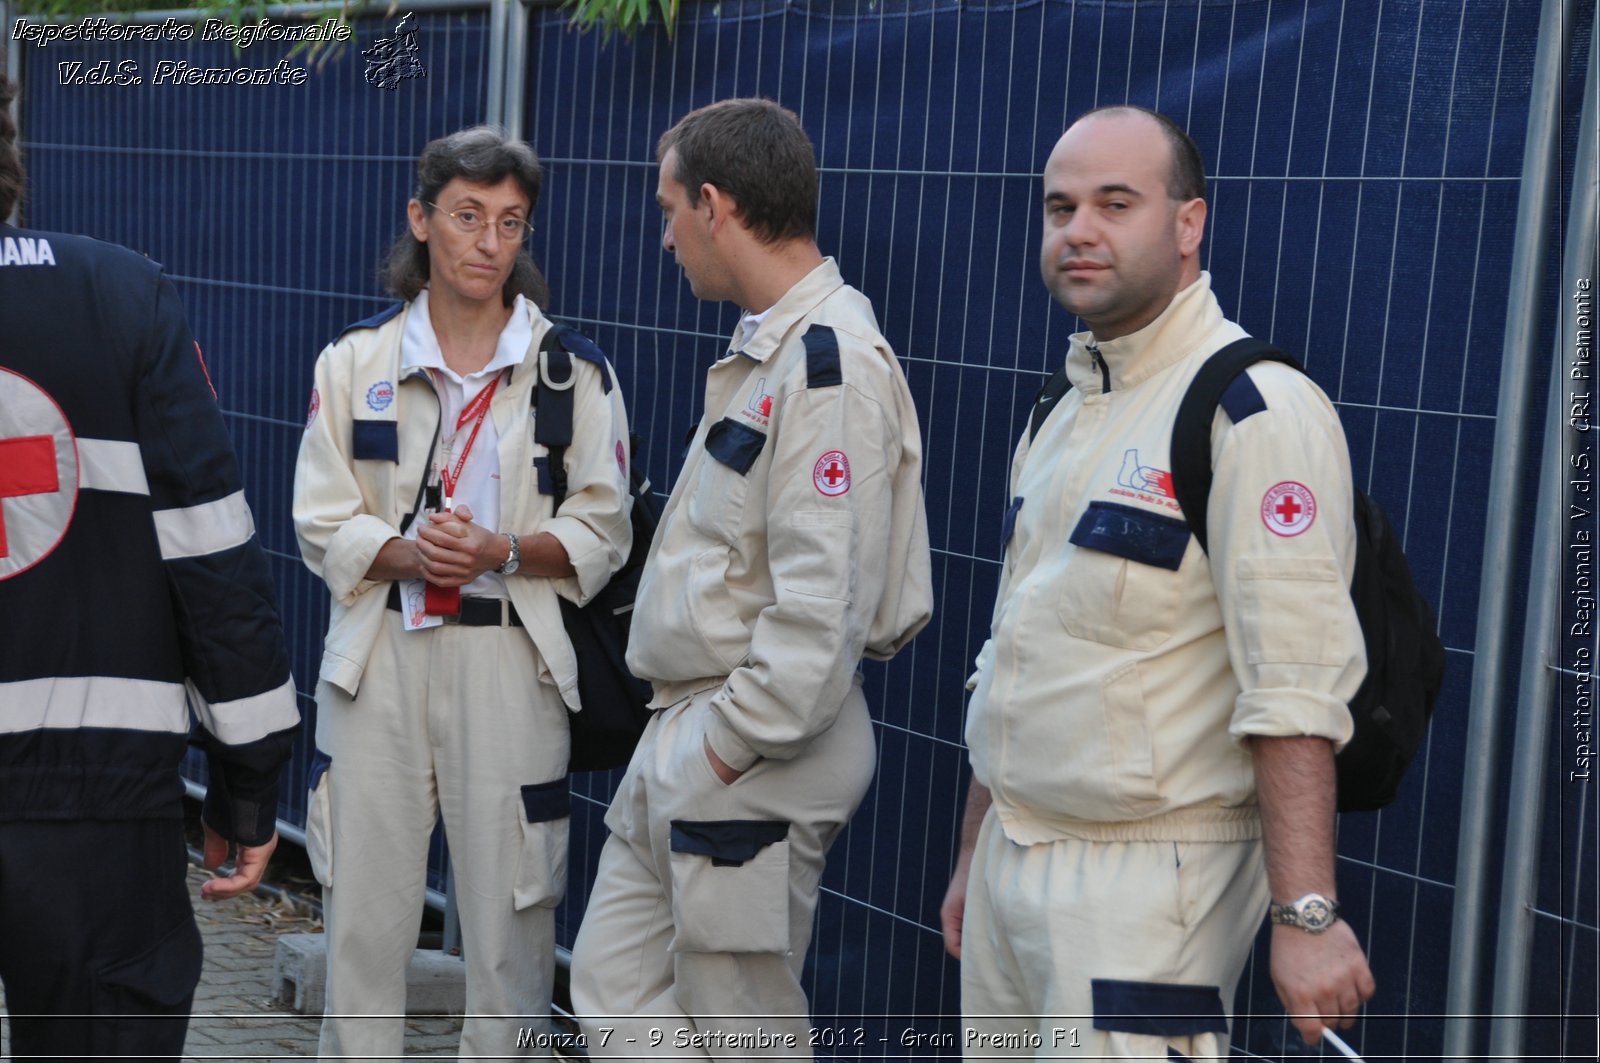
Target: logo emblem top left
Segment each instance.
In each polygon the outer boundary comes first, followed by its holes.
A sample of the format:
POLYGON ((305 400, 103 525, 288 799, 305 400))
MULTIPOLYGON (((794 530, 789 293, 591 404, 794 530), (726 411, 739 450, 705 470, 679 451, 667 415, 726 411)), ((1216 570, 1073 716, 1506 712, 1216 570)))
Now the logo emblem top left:
POLYGON ((78 492, 78 453, 72 430, 62 410, 51 396, 31 380, 11 370, 0 367, 0 580, 8 579, 38 564, 58 547, 72 519, 78 492))

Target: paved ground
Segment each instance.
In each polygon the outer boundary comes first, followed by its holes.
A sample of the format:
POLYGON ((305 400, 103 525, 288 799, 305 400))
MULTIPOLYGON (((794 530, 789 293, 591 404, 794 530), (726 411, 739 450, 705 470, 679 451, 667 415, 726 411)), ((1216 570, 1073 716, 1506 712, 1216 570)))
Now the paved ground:
MULTIPOLYGON (((205 946, 204 964, 185 1050, 185 1059, 229 1061, 315 1057, 320 1018, 297 1015, 272 996, 273 956, 278 935, 319 930, 314 918, 286 904, 252 896, 214 904, 199 900, 199 886, 210 874, 193 867, 188 880, 205 946)), ((408 1031, 405 1049, 407 1056, 453 1058, 460 1028, 459 1017, 412 1017, 407 1020, 408 1031)), ((9 1057, 9 1037, 0 1039, 0 1057, 9 1057)), ((0 997, 0 1015, 4 1015, 4 1000, 0 997)))

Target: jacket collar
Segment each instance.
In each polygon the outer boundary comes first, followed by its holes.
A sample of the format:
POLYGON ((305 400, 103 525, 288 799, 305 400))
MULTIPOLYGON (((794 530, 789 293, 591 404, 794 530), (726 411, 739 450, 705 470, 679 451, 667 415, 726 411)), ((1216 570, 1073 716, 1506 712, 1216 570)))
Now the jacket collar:
POLYGON ((1109 372, 1112 392, 1131 388, 1185 359, 1204 346, 1209 336, 1226 321, 1210 287, 1210 274, 1203 271, 1197 280, 1179 292, 1157 318, 1138 331, 1113 340, 1097 341, 1091 331, 1073 334, 1067 362, 1068 376, 1074 387, 1088 394, 1099 394, 1105 390, 1101 369, 1094 364, 1093 354, 1096 349, 1109 372))
MULTIPOLYGON (((401 377, 407 377, 414 369, 425 368, 437 369, 452 377, 457 376, 445 364, 429 314, 428 292, 425 288, 415 298, 408 309, 401 344, 401 377)), ((485 378, 507 367, 522 364, 533 343, 536 325, 542 319, 535 306, 519 294, 516 298, 509 318, 499 337, 496 351, 489 362, 479 370, 469 375, 467 379, 485 378)))
POLYGON ((741 350, 730 349, 717 364, 741 354, 757 362, 765 362, 774 354, 794 325, 811 312, 830 295, 845 285, 834 258, 828 257, 786 292, 764 315, 755 333, 741 350))

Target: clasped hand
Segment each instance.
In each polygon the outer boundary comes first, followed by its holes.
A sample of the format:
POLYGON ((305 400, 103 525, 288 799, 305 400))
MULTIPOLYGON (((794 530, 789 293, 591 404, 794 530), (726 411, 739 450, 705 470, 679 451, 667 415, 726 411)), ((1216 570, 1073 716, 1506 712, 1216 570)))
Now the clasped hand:
POLYGON ((417 549, 423 577, 433 584, 444 587, 462 586, 505 563, 508 549, 501 536, 472 522, 472 511, 465 505, 457 505, 453 511, 429 513, 426 522, 418 527, 417 549))

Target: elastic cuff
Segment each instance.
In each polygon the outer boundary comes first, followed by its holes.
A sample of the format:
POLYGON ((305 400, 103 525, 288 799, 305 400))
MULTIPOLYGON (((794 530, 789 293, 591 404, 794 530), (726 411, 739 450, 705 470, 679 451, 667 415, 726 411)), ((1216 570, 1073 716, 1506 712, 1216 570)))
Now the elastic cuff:
POLYGON ((251 847, 263 845, 271 839, 276 829, 277 790, 275 786, 258 800, 252 801, 231 799, 219 793, 214 782, 209 788, 202 809, 202 817, 205 824, 222 837, 240 846, 251 847))
POLYGON ((382 547, 391 539, 402 537, 397 529, 375 516, 360 513, 342 524, 329 543, 323 564, 323 577, 335 599, 348 606, 362 593, 376 585, 376 581, 368 580, 365 576, 382 547))
POLYGON ((1267 688, 1243 693, 1237 698, 1229 732, 1237 743, 1251 737, 1322 737, 1334 742, 1336 752, 1349 741, 1353 732, 1353 723, 1347 705, 1330 695, 1290 688, 1267 688))
POLYGON ((613 571, 611 551, 607 550, 598 536, 584 522, 572 517, 556 517, 540 525, 540 531, 551 535, 563 546, 576 575, 557 582, 564 595, 580 606, 585 604, 608 583, 613 571))
POLYGON ((713 708, 706 724, 705 737, 718 757, 736 771, 745 772, 760 758, 760 754, 742 740, 713 708))

